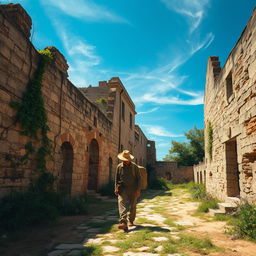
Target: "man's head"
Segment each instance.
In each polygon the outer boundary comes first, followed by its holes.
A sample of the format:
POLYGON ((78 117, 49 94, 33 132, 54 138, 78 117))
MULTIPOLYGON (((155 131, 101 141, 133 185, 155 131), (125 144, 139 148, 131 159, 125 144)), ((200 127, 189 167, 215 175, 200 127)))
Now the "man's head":
POLYGON ((128 151, 130 150, 125 150, 121 153, 119 153, 117 157, 122 161, 123 161, 123 164, 126 165, 130 164, 130 163, 134 158, 134 156, 128 151))

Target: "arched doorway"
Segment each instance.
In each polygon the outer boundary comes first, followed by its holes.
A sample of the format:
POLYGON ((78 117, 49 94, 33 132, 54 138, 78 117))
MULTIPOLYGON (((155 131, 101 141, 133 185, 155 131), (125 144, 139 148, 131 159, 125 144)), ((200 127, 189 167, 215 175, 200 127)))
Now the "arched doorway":
POLYGON ((113 162, 111 157, 109 157, 109 184, 112 180, 112 172, 113 162))
POLYGON ((67 194, 71 194, 72 182, 73 162, 73 149, 72 145, 68 142, 64 142, 61 147, 62 163, 61 169, 59 175, 58 186, 57 188, 59 192, 67 194))
POLYGON ((99 146, 97 140, 93 139, 92 140, 89 146, 89 169, 88 180, 88 184, 87 189, 90 190, 96 190, 97 188, 98 171, 99 163, 99 146))

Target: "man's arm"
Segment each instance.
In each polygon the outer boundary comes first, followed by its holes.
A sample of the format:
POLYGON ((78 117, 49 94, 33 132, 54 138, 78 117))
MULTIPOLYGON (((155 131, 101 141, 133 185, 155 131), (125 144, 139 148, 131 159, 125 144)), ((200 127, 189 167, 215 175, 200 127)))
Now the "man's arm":
POLYGON ((118 164, 116 171, 115 178, 115 184, 114 191, 115 195, 118 195, 118 191, 119 193, 118 189, 118 185, 120 181, 120 173, 119 169, 120 169, 118 164))

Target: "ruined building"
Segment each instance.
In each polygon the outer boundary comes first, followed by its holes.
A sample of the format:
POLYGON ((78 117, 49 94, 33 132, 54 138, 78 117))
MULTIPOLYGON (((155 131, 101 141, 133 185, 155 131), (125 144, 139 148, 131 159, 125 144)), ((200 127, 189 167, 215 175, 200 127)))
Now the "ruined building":
POLYGON ((251 202, 256 203, 256 8, 249 21, 236 44, 230 53, 223 67, 221 67, 218 56, 209 57, 207 69, 204 108, 205 141, 206 149, 205 162, 194 168, 195 180, 199 182, 205 182, 207 191, 221 200, 225 200, 229 197, 235 197, 240 196, 251 202))
MULTIPOLYGON (((117 161, 117 154, 124 149, 129 149, 135 156, 136 162, 145 166, 152 160, 151 155, 155 155, 155 148, 154 143, 148 140, 139 127, 135 123, 135 107, 133 102, 119 78, 115 77, 107 81, 100 82, 98 87, 78 88, 68 80, 68 65, 63 55, 54 47, 48 47, 53 57, 53 61, 48 66, 43 76, 42 92, 50 131, 47 134, 51 141, 53 150, 52 157, 47 159, 47 169, 57 177, 56 187, 60 191, 72 194, 79 194, 91 190, 96 190, 113 179, 117 161)), ((29 141, 28 137, 21 134, 21 127, 15 122, 16 110, 10 106, 10 102, 20 102, 29 80, 33 77, 38 66, 39 54, 29 39, 32 22, 25 10, 18 4, 0 5, 0 197, 14 189, 20 189, 26 187, 34 175, 33 171, 35 164, 34 158, 30 158, 22 164, 14 165, 14 161, 22 162, 22 158, 26 153, 25 145, 29 141)))

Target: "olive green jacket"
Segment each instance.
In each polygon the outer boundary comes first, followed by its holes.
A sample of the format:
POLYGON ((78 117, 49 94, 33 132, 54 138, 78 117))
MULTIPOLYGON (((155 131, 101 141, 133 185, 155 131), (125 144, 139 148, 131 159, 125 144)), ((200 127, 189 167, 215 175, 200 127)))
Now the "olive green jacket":
POLYGON ((140 190, 141 186, 141 179, 139 169, 137 165, 133 162, 131 162, 130 165, 126 166, 123 165, 123 163, 120 163, 117 167, 115 178, 115 188, 117 184, 121 185, 121 187, 124 191, 127 190, 133 191, 140 190))

